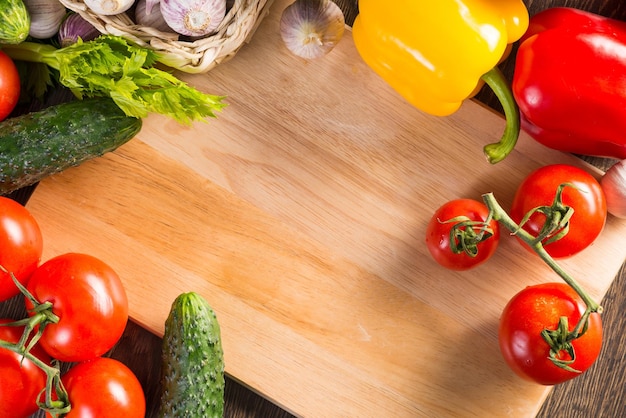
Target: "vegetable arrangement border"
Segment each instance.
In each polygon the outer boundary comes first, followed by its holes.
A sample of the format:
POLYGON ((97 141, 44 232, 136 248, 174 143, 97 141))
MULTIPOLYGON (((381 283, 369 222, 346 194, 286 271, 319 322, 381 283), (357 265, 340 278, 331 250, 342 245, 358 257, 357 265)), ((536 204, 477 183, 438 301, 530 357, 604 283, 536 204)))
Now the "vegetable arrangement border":
POLYGON ((268 13, 273 0, 235 0, 216 32, 210 36, 192 41, 179 40, 180 36, 176 34, 162 32, 152 28, 136 24, 126 13, 110 16, 98 15, 89 10, 82 0, 58 0, 69 9, 79 14, 102 33, 121 36, 139 45, 159 52, 163 57, 160 61, 173 68, 188 73, 204 73, 233 57, 245 43, 249 42, 261 21, 268 13))

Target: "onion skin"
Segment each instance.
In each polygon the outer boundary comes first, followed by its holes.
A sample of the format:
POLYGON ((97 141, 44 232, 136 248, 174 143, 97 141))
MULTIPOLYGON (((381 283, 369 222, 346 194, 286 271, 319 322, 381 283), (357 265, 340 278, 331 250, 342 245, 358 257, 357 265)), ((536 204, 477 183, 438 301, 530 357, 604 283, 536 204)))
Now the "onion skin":
POLYGON ((90 41, 100 36, 100 32, 89 22, 76 13, 69 13, 61 24, 57 37, 61 47, 65 47, 76 43, 79 37, 83 41, 90 41))
POLYGON ((601 179, 600 183, 606 198, 608 212, 614 216, 619 218, 626 219, 626 160, 621 160, 609 168, 601 179))
POLYGON ((280 22, 280 33, 285 45, 293 54, 308 60, 319 58, 329 53, 342 38, 345 28, 345 21, 343 13, 339 7, 331 0, 298 0, 286 7, 282 14, 280 22))
POLYGON ((200 37, 208 35, 216 31, 226 14, 226 0, 161 0, 160 5, 161 12, 165 21, 171 29, 180 34, 192 37, 200 37))

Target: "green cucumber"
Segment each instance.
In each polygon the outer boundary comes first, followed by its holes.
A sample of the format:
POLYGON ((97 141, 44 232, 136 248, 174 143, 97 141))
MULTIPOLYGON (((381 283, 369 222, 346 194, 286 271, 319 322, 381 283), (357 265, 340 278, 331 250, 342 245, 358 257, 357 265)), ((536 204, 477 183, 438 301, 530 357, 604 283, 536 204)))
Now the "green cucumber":
POLYGON ((26 7, 22 0, 0 0, 0 44, 18 44, 22 42, 28 37, 31 23, 30 16, 26 7))
POLYGON ((119 147, 130 140, 140 131, 142 124, 141 119, 127 116, 109 97, 74 101, 49 107, 43 110, 10 118, 0 122, 0 194, 6 194, 35 183, 50 175, 80 164, 86 160, 100 156, 119 147))
POLYGON ((162 367, 161 374, 162 392, 158 417, 163 418, 222 418, 224 411, 224 364, 219 323, 215 314, 205 298, 193 292, 180 294, 173 303, 165 325, 162 350, 162 367))

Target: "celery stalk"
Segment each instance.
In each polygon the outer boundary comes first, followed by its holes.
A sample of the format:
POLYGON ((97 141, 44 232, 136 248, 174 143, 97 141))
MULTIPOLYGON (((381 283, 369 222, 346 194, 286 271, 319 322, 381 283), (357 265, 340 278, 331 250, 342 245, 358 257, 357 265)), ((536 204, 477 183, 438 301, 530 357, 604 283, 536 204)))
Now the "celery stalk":
POLYGON ((173 74, 153 67, 160 57, 157 52, 131 44, 121 37, 109 35, 104 35, 87 42, 80 41, 65 48, 57 48, 51 45, 26 41, 16 45, 3 45, 1 49, 14 60, 41 63, 59 72, 59 83, 71 90, 78 98, 101 96, 110 97, 129 116, 144 118, 150 113, 159 113, 173 118, 180 123, 188 125, 192 122, 210 117, 216 117, 215 112, 222 110, 226 105, 222 101, 225 97, 203 93, 176 78, 173 74))

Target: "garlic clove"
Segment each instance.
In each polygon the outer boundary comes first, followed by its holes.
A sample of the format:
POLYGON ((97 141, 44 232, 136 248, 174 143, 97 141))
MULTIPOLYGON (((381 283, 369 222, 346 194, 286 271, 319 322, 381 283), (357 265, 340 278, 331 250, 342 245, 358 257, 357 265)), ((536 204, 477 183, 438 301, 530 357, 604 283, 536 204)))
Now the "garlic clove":
POLYGON ((608 212, 614 216, 620 218, 626 218, 626 160, 619 161, 609 168, 601 179, 600 183, 606 198, 608 212))
POLYGON ((307 60, 319 58, 329 53, 342 38, 345 28, 345 20, 342 10, 332 0, 297 0, 285 8, 281 16, 280 25, 280 33, 286 47, 294 54, 307 60))
POLYGON ((122 13, 127 11, 134 4, 134 0, 84 0, 85 5, 91 10, 95 13, 99 15, 114 15, 122 13))
POLYGON ((58 31, 62 21, 66 14, 66 8, 57 0, 23 0, 30 16, 31 23, 30 28, 29 35, 36 39, 46 39, 55 35, 58 31))
POLYGON ((89 22, 86 20, 78 13, 70 12, 63 21, 60 26, 57 36, 57 38, 61 47, 65 47, 76 43, 79 37, 83 41, 87 41, 92 40, 100 36, 100 32, 89 22))
MULTIPOLYGON (((159 14, 160 12, 160 0, 143 0, 145 13, 148 15, 152 14, 153 8, 158 7, 159 9, 159 14)), ((140 2, 137 2, 137 6, 138 4, 140 2)))
POLYGON ((135 10, 135 21, 140 25, 156 29, 162 32, 172 32, 172 30, 166 22, 161 12, 159 1, 149 0, 137 0, 135 10))
POLYGON ((226 15, 226 0, 161 0, 160 5, 161 12, 165 21, 173 30, 180 34, 193 37, 200 37, 208 35, 216 31, 226 15))

